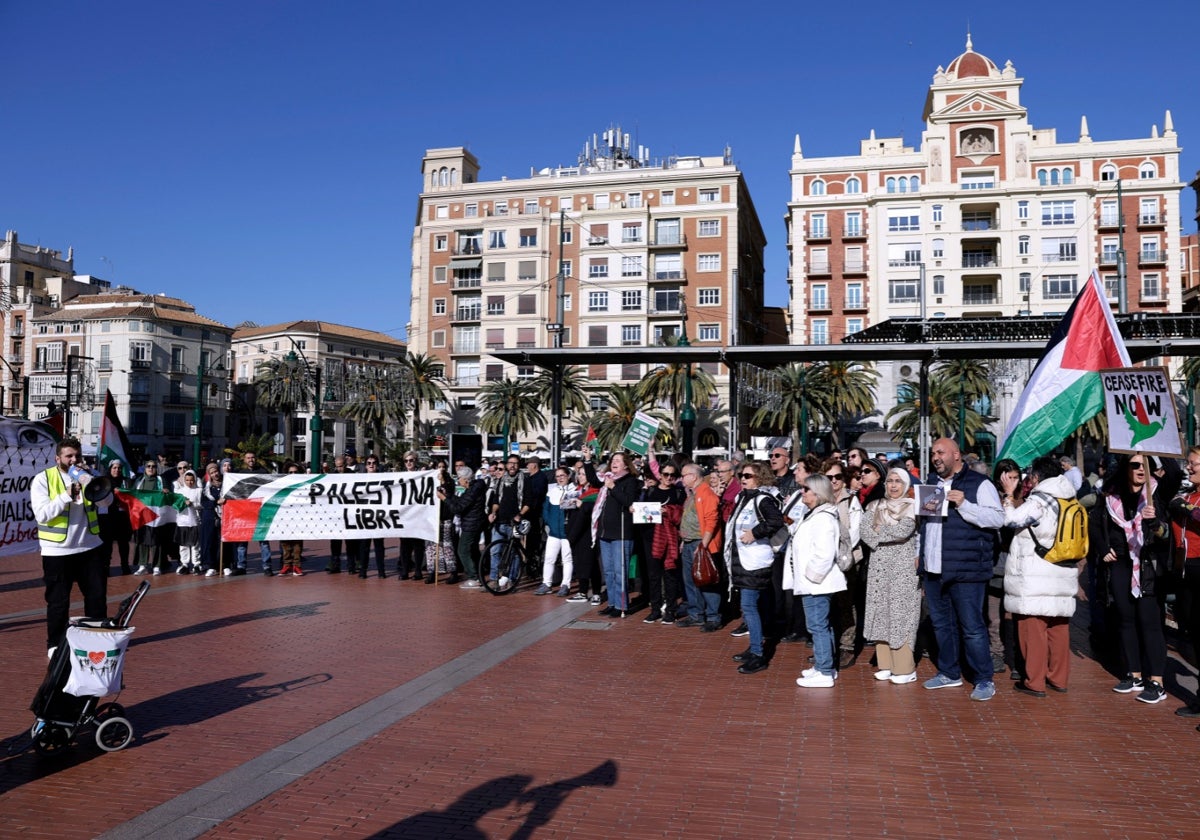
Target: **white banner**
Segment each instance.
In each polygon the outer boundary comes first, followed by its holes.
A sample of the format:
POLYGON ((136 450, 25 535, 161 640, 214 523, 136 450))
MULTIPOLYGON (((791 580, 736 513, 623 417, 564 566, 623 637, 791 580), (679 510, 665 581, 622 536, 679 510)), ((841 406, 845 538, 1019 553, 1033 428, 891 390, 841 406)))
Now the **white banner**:
POLYGON ((34 476, 55 463, 55 431, 44 423, 13 418, 0 418, 0 556, 38 551, 37 524, 34 517, 30 500, 30 485, 34 476))
POLYGON ((229 542, 245 542, 255 540, 353 539, 400 537, 438 541, 440 502, 436 493, 436 471, 388 473, 278 474, 274 475, 230 473, 224 476, 222 487, 222 540, 229 542))

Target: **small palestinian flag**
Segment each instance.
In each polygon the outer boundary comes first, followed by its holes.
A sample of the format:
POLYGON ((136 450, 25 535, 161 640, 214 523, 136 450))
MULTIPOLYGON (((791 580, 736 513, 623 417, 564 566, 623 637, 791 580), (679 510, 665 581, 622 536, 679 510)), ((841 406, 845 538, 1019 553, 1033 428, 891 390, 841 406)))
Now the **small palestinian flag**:
POLYGON ((594 455, 598 456, 600 447, 597 435, 593 427, 589 425, 586 435, 584 443, 585 446, 592 448, 594 455))
POLYGON ((182 511, 186 506, 186 497, 172 492, 156 491, 115 490, 116 494, 128 508, 131 526, 135 531, 144 526, 155 527, 176 522, 176 511, 182 511))

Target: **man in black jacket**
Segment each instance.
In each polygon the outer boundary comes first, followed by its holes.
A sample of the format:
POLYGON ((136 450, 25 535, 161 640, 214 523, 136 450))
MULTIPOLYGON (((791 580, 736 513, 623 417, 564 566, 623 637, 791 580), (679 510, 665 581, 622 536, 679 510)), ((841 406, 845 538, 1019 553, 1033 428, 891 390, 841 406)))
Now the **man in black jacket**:
POLYGON ((474 472, 470 467, 462 466, 456 470, 458 493, 448 497, 440 487, 438 492, 442 502, 459 520, 458 558, 460 567, 465 570, 468 579, 460 588, 471 589, 480 587, 478 564, 480 556, 480 536, 486 520, 484 503, 488 488, 487 480, 474 478, 474 472))

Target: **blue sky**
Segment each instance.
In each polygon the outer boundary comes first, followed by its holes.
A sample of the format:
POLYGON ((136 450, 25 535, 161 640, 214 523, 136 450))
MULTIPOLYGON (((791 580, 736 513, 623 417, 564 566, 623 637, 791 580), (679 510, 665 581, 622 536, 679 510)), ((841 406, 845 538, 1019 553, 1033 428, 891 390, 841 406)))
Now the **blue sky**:
MULTIPOLYGON (((1167 0, 1142 13, 1127 4, 1014 2, 947 17, 944 4, 828 4, 665 0, 654 4, 454 3, 253 0, 194 2, 0 0, 0 30, 6 33, 4 172, 0 229, 17 229, 22 240, 60 249, 75 246, 76 271, 191 300, 200 312, 229 324, 319 318, 403 335, 408 316, 410 245, 424 149, 465 144, 481 159, 481 178, 525 177, 532 168, 572 163, 586 138, 617 122, 655 154, 718 154, 728 143, 747 180, 767 234, 767 302, 786 302, 784 225, 792 138, 798 132, 808 157, 855 153, 870 130, 920 145, 922 103, 934 70, 962 51, 969 25, 976 50, 1002 65, 1010 58, 1025 81, 1022 98, 1034 125, 1073 141, 1084 113, 1095 141, 1146 136, 1170 108, 1182 147, 1181 174, 1186 183, 1200 167, 1195 33, 1200 13, 1194 0, 1167 0)), ((1184 189, 1183 231, 1196 230, 1194 193, 1184 189)))

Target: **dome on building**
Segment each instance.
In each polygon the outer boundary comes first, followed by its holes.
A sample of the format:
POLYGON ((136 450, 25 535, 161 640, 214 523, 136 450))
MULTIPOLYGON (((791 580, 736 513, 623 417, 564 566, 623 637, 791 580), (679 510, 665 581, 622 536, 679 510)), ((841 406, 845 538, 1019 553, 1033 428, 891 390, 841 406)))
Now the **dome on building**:
POLYGON ((970 35, 968 33, 966 45, 966 51, 957 57, 950 63, 945 72, 946 76, 955 80, 960 80, 970 78, 998 78, 1001 74, 995 63, 985 56, 974 51, 970 35))

